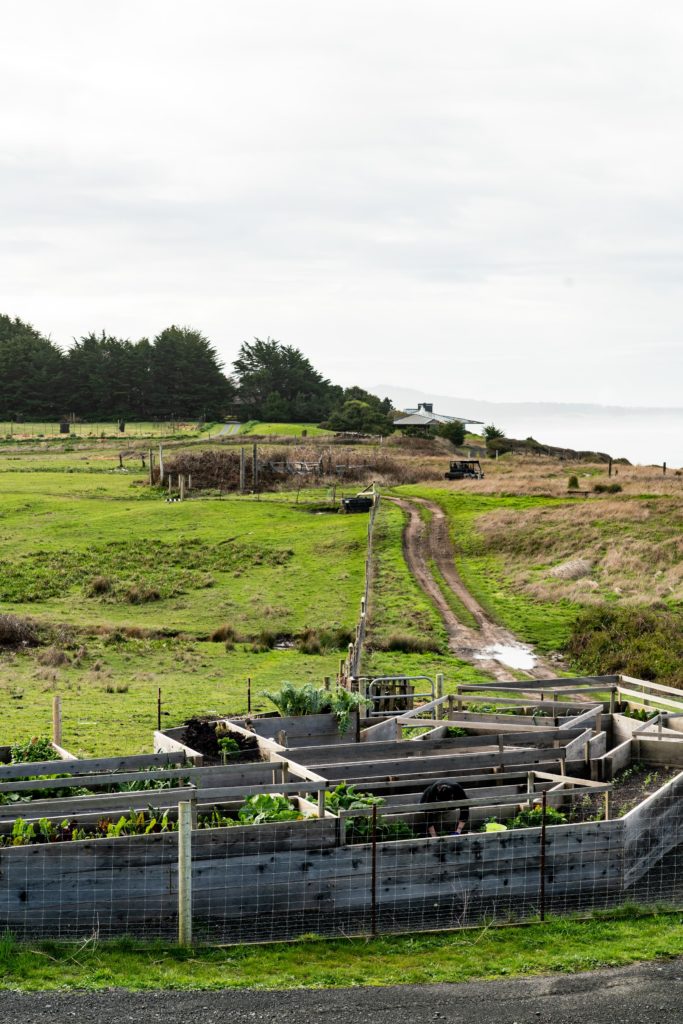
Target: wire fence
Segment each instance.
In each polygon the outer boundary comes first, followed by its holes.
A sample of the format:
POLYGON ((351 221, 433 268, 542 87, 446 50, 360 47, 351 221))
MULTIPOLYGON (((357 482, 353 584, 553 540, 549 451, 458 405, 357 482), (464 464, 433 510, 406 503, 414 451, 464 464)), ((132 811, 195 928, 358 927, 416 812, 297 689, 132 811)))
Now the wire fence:
POLYGON ((0 926, 23 938, 76 938, 96 933, 103 938, 125 935, 172 940, 177 937, 184 902, 195 942, 246 943, 290 939, 312 933, 327 936, 353 936, 460 928, 489 922, 502 923, 611 908, 629 903, 683 907, 683 772, 639 806, 618 819, 554 825, 550 816, 538 827, 431 837, 425 835, 424 815, 402 815, 410 821, 413 838, 391 839, 391 816, 382 808, 361 812, 367 823, 359 832, 354 816, 325 816, 246 826, 193 828, 187 833, 190 855, 184 866, 179 855, 183 839, 177 831, 131 837, 42 843, 0 849, 0 926))

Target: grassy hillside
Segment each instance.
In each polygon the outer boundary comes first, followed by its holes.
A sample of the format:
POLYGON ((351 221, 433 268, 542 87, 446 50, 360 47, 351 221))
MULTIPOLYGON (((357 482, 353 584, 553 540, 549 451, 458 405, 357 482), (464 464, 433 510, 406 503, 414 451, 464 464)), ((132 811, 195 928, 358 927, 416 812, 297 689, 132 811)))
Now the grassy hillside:
POLYGON ((52 693, 64 696, 65 744, 83 754, 150 749, 157 686, 161 686, 173 723, 197 711, 246 709, 246 676, 254 678, 254 693, 288 678, 301 682, 335 674, 341 653, 324 643, 321 655, 305 655, 296 649, 297 638, 310 629, 337 630, 342 634, 356 622, 364 575, 366 522, 363 517, 313 515, 303 495, 274 494, 269 499, 196 497, 184 503, 167 503, 161 493, 149 490, 141 476, 112 470, 112 454, 83 457, 61 452, 52 463, 44 452, 30 459, 7 455, 0 462, 0 611, 36 620, 44 641, 41 647, 0 650, 0 693, 3 697, 3 740, 46 730, 52 693), (210 643, 212 634, 227 624, 236 641, 210 643), (271 649, 278 638, 285 638, 286 649, 271 649))

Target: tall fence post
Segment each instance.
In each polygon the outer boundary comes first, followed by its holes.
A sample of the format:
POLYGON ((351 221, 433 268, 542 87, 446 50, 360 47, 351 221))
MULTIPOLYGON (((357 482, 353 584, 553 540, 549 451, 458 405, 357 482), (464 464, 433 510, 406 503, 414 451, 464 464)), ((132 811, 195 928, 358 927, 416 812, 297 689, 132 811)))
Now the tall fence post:
POLYGON ((178 805, 178 941, 180 946, 192 946, 192 854, 191 843, 192 821, 192 809, 190 801, 181 801, 178 805))
POLYGON ((149 487, 153 486, 154 482, 154 454, 152 449, 150 448, 148 453, 149 471, 149 487))
POLYGON ((373 803, 372 810, 372 836, 371 859, 371 933, 373 937, 377 935, 377 805, 373 803))
POLYGON ((62 743, 62 721, 61 698, 58 694, 53 697, 52 710, 52 721, 53 743, 59 747, 62 743))
POLYGON ((240 493, 244 493, 246 486, 246 456, 245 449, 243 446, 240 450, 239 475, 239 487, 240 493))
MULTIPOLYGON (((442 699, 444 695, 443 691, 444 689, 444 673, 436 673, 436 699, 442 699)), ((436 718, 440 720, 444 718, 444 707, 442 702, 436 707, 436 718)))
POLYGON ((159 486, 163 485, 164 479, 164 472, 163 451, 163 447, 160 443, 159 448, 159 486))
POLYGON ((546 824, 547 794, 545 789, 542 794, 542 816, 540 838, 541 847, 540 854, 539 906, 540 920, 545 922, 545 912, 546 894, 545 890, 546 860, 546 824))

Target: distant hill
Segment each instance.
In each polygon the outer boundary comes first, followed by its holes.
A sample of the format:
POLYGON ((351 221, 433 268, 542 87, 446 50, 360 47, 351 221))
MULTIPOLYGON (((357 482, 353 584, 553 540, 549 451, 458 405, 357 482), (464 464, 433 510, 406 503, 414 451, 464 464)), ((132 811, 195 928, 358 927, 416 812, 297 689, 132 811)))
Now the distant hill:
POLYGON ((683 415, 683 407, 632 407, 586 403, 518 402, 495 402, 469 397, 461 397, 430 393, 393 385, 381 384, 370 388, 373 393, 390 398, 396 408, 415 407, 421 402, 433 402, 435 411, 454 416, 471 416, 475 420, 488 422, 510 416, 517 422, 525 416, 535 421, 556 417, 565 420, 569 417, 607 417, 660 416, 683 415))
POLYGON ((616 458, 625 457, 634 463, 660 465, 665 460, 670 467, 683 466, 683 408, 625 407, 592 403, 494 402, 472 397, 429 393, 383 383, 372 388, 373 393, 389 397, 397 408, 415 407, 420 402, 433 402, 435 412, 496 424, 510 438, 526 439, 531 437, 545 444, 580 450, 607 452, 616 458))

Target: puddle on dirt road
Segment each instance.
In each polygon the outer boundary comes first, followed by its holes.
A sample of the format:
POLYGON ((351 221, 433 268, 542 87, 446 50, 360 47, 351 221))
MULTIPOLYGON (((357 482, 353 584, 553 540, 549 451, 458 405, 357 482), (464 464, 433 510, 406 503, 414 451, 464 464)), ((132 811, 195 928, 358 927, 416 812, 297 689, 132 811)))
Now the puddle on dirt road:
POLYGON ((535 667, 537 659, 530 648, 523 646, 496 644, 482 650, 475 655, 476 660, 495 660, 509 668, 520 670, 529 670, 535 667))

